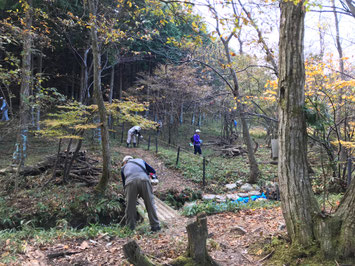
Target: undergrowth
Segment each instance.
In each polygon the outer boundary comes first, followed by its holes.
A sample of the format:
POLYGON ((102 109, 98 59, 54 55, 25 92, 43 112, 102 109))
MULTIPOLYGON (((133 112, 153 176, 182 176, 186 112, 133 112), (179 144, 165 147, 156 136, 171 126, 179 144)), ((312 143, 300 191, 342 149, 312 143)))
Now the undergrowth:
POLYGON ((247 203, 238 202, 232 201, 228 201, 220 203, 213 201, 208 201, 206 202, 196 202, 184 207, 182 214, 186 216, 193 216, 199 213, 204 212, 207 214, 214 214, 224 212, 236 212, 240 210, 248 209, 269 208, 279 207, 281 202, 275 201, 250 201, 247 203))
POLYGON ((72 239, 89 239, 104 235, 107 238, 112 238, 116 237, 121 238, 130 236, 134 233, 127 227, 118 226, 118 224, 107 226, 95 224, 91 224, 81 229, 77 229, 64 225, 60 225, 56 227, 46 230, 42 228, 37 228, 32 226, 31 223, 22 224, 21 230, 12 229, 8 229, 0 231, 0 250, 2 254, 0 258, 0 263, 8 264, 9 263, 16 260, 17 255, 25 252, 26 248, 29 244, 37 246, 38 245, 49 244, 59 240, 60 241, 72 239))
POLYGON ((34 227, 42 227, 46 229, 57 226, 60 224, 66 224, 72 227, 78 228, 82 228, 91 223, 96 223, 107 224, 119 222, 123 216, 124 212, 124 200, 113 185, 104 196, 98 196, 92 192, 93 188, 79 186, 74 184, 65 186, 52 186, 42 191, 37 188, 21 191, 15 195, 7 195, 0 197, 0 229, 9 229, 13 228, 20 229, 25 224, 30 224, 34 227))
MULTIPOLYGON (((213 184, 222 184, 232 182, 242 178, 246 178, 248 173, 248 169, 240 166, 245 164, 243 161, 244 157, 237 157, 232 159, 220 157, 206 157, 206 180, 213 184)), ((185 178, 198 183, 202 182, 203 170, 203 157, 194 154, 186 151, 181 151, 178 165, 176 165, 177 152, 175 150, 161 147, 160 146, 158 155, 164 162, 166 166, 180 170, 185 178)))

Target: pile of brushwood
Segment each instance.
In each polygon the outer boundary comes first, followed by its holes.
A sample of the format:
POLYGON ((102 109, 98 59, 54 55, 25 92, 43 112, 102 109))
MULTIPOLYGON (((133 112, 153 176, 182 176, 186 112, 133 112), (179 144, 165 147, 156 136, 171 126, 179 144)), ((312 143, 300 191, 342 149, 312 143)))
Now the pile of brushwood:
MULTIPOLYGON (((34 165, 25 167, 19 171, 19 176, 37 176, 42 174, 46 176, 43 186, 44 186, 52 182, 56 184, 71 183, 84 183, 89 186, 97 185, 102 169, 98 165, 99 161, 89 157, 85 151, 81 151, 79 152, 63 152, 53 155, 48 156, 42 161, 34 165)), ((10 167, 0 171, 4 174, 18 171, 15 169, 10 167)))

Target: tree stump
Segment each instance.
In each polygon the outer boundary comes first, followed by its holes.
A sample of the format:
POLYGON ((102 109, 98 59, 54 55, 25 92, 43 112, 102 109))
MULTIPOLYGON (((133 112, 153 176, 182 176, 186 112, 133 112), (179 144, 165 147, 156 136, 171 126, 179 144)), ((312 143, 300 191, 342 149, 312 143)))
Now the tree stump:
POLYGON ((136 242, 135 240, 132 240, 123 245, 123 250, 125 255, 130 263, 137 266, 153 266, 156 265, 152 263, 144 254, 141 250, 139 246, 136 242))
POLYGON ((272 154, 272 159, 275 160, 278 158, 279 154, 279 152, 278 139, 273 139, 271 140, 272 154))
POLYGON ((206 243, 208 235, 207 222, 207 218, 205 213, 198 214, 195 222, 190 222, 187 226, 188 240, 188 244, 187 255, 193 259, 197 264, 204 265, 210 265, 217 266, 218 264, 208 255, 206 243))

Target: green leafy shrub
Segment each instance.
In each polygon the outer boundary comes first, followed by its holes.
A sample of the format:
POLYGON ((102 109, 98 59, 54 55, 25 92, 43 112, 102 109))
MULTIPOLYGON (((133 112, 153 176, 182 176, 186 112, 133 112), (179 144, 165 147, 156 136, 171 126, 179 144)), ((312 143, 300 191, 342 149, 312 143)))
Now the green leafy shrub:
POLYGON ((280 202, 270 201, 249 201, 248 203, 244 203, 232 201, 228 201, 220 203, 213 201, 207 201, 205 202, 197 202, 184 207, 182 214, 186 216, 192 216, 196 215, 201 212, 206 212, 206 214, 214 214, 224 212, 235 212, 244 209, 268 208, 272 208, 278 206, 279 206, 280 202))
POLYGON ((58 223, 61 224, 65 223, 69 226, 78 228, 82 228, 90 223, 95 224, 95 223, 104 224, 118 223, 122 218, 124 214, 124 199, 117 193, 107 193, 105 197, 99 197, 92 193, 91 188, 86 188, 74 186, 62 187, 54 186, 45 191, 33 190, 29 190, 24 192, 14 200, 9 196, 0 198, 0 229, 22 228, 23 224, 31 221, 34 227, 40 227, 47 228, 55 227, 58 223))

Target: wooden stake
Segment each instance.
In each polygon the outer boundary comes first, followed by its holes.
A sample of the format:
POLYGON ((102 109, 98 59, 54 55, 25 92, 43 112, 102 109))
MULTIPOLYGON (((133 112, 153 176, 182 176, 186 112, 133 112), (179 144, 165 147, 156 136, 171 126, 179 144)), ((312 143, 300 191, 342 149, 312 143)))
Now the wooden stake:
POLYGON ((148 148, 146 149, 150 150, 151 134, 150 136, 149 134, 148 141, 148 148))
POLYGON ((155 143, 156 145, 156 153, 158 153, 158 135, 156 135, 155 143))
POLYGON ((203 158, 203 186, 207 185, 206 184, 205 177, 205 167, 206 161, 204 156, 203 158))
POLYGON ((176 165, 177 166, 178 166, 179 158, 180 150, 180 146, 178 146, 177 154, 176 165))
POLYGON ((121 138, 121 143, 123 143, 124 131, 124 123, 122 123, 122 127, 121 138))

